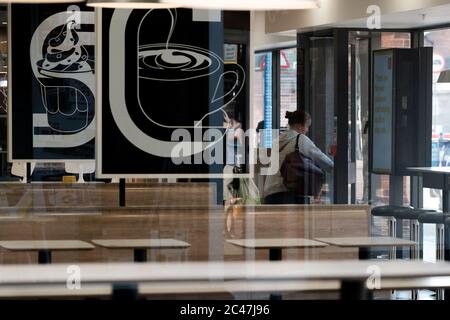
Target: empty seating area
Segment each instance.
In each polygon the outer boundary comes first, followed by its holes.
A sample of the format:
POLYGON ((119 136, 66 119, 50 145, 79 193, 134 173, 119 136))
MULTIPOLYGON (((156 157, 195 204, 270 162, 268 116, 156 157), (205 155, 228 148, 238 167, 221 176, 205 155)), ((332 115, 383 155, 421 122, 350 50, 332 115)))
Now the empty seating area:
MULTIPOLYGON (((387 260, 416 260, 420 265, 423 255, 423 224, 435 224, 438 237, 436 249, 438 260, 444 262, 446 247, 438 239, 445 239, 446 215, 432 210, 418 210, 411 207, 389 206, 372 207, 365 205, 252 205, 238 204, 224 207, 209 202, 211 191, 198 195, 196 183, 161 184, 134 185, 129 189, 137 194, 182 193, 178 199, 191 198, 190 191, 198 196, 199 205, 172 201, 123 207, 111 205, 100 206, 95 199, 91 202, 87 199, 80 205, 31 206, 25 209, 17 206, 0 208, 0 261, 2 266, 33 265, 78 265, 89 268, 89 264, 106 265, 142 263, 158 264, 221 263, 238 263, 279 261, 289 263, 302 262, 306 264, 317 261, 349 263, 370 259, 377 265, 387 260), (387 235, 373 235, 374 219, 382 219, 377 224, 386 224, 387 235), (397 233, 399 223, 410 226, 409 240, 397 233)), ((174 297, 196 298, 217 297, 233 298, 249 292, 263 298, 306 299, 313 297, 339 297, 347 294, 341 278, 303 280, 289 284, 278 281, 272 284, 262 281, 210 283, 192 281, 170 285, 161 280, 154 284, 139 280, 135 295, 149 299, 170 299, 174 297)), ((415 300, 425 293, 440 300, 444 297, 444 289, 431 286, 431 282, 404 282, 400 279, 390 279, 380 288, 366 293, 370 296, 389 298, 392 288, 400 298, 405 292, 416 292, 415 300)), ((111 298, 118 294, 112 284, 93 284, 74 294, 57 285, 48 287, 48 292, 41 296, 49 298, 111 298)), ((96 188, 86 185, 85 194, 89 194, 89 187, 108 198, 113 191, 112 186, 96 188)), ((40 290, 30 287, 16 292, 18 297, 30 298, 40 290)), ((68 186, 63 186, 78 198, 84 191, 77 185, 71 190, 68 186)), ((4 298, 12 298, 5 288, 0 294, 4 298)), ((21 185, 25 198, 28 194, 27 185, 21 185)), ((199 183, 200 190, 206 184, 199 183)))

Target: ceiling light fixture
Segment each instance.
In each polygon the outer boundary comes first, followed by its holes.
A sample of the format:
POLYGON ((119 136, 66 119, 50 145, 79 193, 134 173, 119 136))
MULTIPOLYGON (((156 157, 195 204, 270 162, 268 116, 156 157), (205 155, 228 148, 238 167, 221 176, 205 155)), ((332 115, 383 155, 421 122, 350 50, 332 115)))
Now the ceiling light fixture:
POLYGON ((200 9, 233 10, 294 10, 319 8, 318 0, 88 0, 87 5, 89 6, 107 8, 121 8, 136 9, 173 8, 180 7, 200 9))
POLYGON ((69 3, 80 2, 84 2, 84 0, 0 0, 0 3, 4 3, 23 4, 31 4, 58 3, 69 3))
POLYGON ((181 7, 181 5, 175 2, 176 0, 173 1, 167 0, 111 0, 88 0, 87 4, 88 6, 104 8, 115 8, 138 9, 155 9, 174 8, 181 7))
POLYGON ((319 8, 318 0, 160 0, 164 2, 176 2, 184 7, 202 9, 238 10, 246 10, 250 11, 265 10, 289 10, 312 9, 319 8))

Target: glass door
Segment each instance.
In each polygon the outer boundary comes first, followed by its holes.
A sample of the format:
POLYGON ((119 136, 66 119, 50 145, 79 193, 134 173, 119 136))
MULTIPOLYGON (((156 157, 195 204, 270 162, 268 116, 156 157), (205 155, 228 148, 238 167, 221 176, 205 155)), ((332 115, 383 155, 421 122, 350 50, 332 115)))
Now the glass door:
MULTIPOLYGON (((450 105, 450 43, 449 39, 450 33, 450 28, 443 28, 424 32, 424 46, 433 47, 433 59, 434 63, 433 70, 433 100, 432 123, 432 158, 432 167, 446 167, 450 166, 450 112, 447 111, 450 105)), ((424 207, 442 210, 443 205, 442 190, 424 189, 423 194, 423 199, 424 207)))
MULTIPOLYGON (((310 40, 309 61, 310 65, 309 94, 309 102, 305 107, 306 111, 310 113, 312 118, 311 132, 310 137, 319 149, 326 153, 332 152, 337 138, 335 112, 335 81, 334 72, 335 68, 334 49, 334 41, 333 37, 312 37, 310 40)), ((325 188, 325 192, 322 198, 323 202, 334 203, 333 190, 334 187, 332 174, 327 174, 327 182, 325 188)))
POLYGON ((370 180, 369 173, 369 93, 370 80, 369 78, 370 58, 370 36, 368 32, 355 31, 349 33, 349 42, 351 46, 351 61, 350 65, 351 89, 351 95, 350 108, 349 112, 351 124, 350 136, 353 137, 350 141, 350 153, 349 158, 353 166, 351 171, 355 174, 354 184, 351 191, 352 203, 368 203, 369 199, 369 184, 370 180))
POLYGON ((256 128, 258 135, 258 146, 264 148, 270 149, 272 147, 273 109, 273 91, 272 89, 273 85, 272 52, 264 52, 255 54, 255 65, 254 76, 255 82, 254 111, 251 128, 256 128))

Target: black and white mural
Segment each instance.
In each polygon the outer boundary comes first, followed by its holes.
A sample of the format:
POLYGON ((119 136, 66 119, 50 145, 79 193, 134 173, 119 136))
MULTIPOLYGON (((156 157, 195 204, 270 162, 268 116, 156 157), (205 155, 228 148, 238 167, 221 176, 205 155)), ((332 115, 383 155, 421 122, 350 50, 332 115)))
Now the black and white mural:
POLYGON ((209 177, 222 174, 226 163, 227 135, 231 128, 227 123, 227 110, 235 107, 243 93, 247 79, 244 67, 237 63, 228 65, 224 61, 224 19, 198 19, 192 10, 184 9, 150 10, 112 10, 104 9, 101 14, 102 24, 99 33, 102 43, 102 84, 98 131, 97 166, 100 177, 158 177, 172 175, 179 177, 209 177))
POLYGON ((10 52, 11 56, 10 113, 10 160, 56 161, 61 160, 92 160, 95 156, 95 135, 96 131, 95 110, 96 81, 94 52, 96 37, 94 28, 95 14, 93 10, 79 5, 11 5, 11 37, 10 52))

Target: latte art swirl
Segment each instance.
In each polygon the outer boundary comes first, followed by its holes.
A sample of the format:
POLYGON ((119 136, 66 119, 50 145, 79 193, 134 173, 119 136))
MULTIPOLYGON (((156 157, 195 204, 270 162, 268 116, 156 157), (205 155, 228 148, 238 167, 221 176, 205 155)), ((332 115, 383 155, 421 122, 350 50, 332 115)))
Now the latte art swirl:
POLYGON ((172 44, 168 46, 165 44, 153 44, 139 47, 139 77, 145 79, 165 81, 173 81, 186 80, 210 75, 220 69, 220 58, 212 52, 201 48, 184 45, 172 44))
POLYGON ((184 50, 164 49, 166 50, 151 50, 143 52, 142 56, 143 62, 146 66, 150 68, 161 69, 177 69, 181 71, 194 71, 208 68, 211 64, 211 58, 192 52, 184 50))

